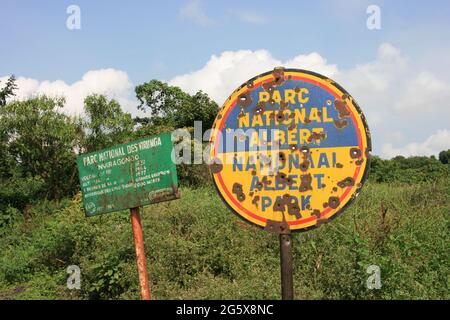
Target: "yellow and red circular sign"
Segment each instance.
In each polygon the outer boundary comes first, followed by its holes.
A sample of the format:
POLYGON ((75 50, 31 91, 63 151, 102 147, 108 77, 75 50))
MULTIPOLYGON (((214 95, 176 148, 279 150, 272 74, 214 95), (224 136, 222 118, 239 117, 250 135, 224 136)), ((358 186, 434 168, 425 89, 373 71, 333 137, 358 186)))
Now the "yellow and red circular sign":
POLYGON ((337 216, 358 194, 364 182, 369 166, 371 146, 369 130, 364 116, 354 99, 334 81, 316 73, 304 70, 276 68, 249 80, 234 91, 226 101, 216 118, 211 135, 210 168, 216 186, 225 203, 236 213, 249 222, 276 232, 309 230, 337 216))

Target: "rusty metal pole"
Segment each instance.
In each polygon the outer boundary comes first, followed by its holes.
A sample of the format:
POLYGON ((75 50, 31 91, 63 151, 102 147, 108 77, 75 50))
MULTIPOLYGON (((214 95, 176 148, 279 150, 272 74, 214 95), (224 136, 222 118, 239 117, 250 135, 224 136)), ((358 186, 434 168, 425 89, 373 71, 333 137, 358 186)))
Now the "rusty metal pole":
POLYGON ((136 256, 137 265, 140 285, 141 292, 141 296, 142 300, 150 300, 151 296, 149 282, 147 267, 145 252, 144 247, 144 242, 141 223, 140 215, 138 207, 130 209, 130 215, 135 244, 136 256))
POLYGON ((291 234, 285 234, 281 233, 279 236, 280 242, 280 259, 281 267, 280 265, 281 273, 281 282, 282 300, 293 300, 294 296, 293 283, 293 274, 292 251, 292 243, 291 234))

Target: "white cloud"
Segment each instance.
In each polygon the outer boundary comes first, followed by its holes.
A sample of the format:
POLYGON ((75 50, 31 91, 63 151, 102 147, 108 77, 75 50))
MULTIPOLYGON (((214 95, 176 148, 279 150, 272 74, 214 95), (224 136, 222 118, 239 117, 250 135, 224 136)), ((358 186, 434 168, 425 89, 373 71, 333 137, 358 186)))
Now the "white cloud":
POLYGON ((179 16, 185 19, 190 20, 199 25, 204 26, 211 25, 212 21, 206 14, 203 10, 200 0, 189 0, 188 2, 179 9, 179 16))
POLYGON ((360 93, 365 97, 370 96, 372 101, 379 101, 378 97, 383 97, 382 93, 384 93, 393 86, 398 86, 395 82, 399 80, 403 74, 408 72, 408 59, 402 55, 398 49, 387 43, 382 43, 378 49, 376 59, 365 64, 359 65, 347 70, 341 70, 335 79, 340 82, 355 96, 353 92, 360 93))
POLYGON ((436 78, 433 74, 424 71, 419 73, 412 79, 408 81, 405 89, 404 96, 393 105, 399 111, 417 111, 424 112, 441 111, 444 107, 449 105, 450 97, 450 84, 444 82, 436 78))
POLYGON ((177 76, 169 81, 170 85, 175 85, 190 93, 202 90, 211 96, 220 106, 233 90, 253 76, 280 66, 311 70, 325 75, 339 82, 358 102, 367 117, 374 147, 373 153, 388 157, 397 152, 411 154, 415 152, 430 154, 437 151, 441 145, 432 145, 432 140, 419 143, 415 141, 423 141, 426 137, 435 133, 436 129, 442 129, 437 137, 436 141, 441 141, 450 128, 448 120, 450 116, 450 84, 429 71, 421 69, 392 44, 384 43, 379 46, 375 59, 347 69, 339 69, 337 65, 328 63, 324 57, 316 52, 299 55, 285 61, 273 57, 269 51, 265 50, 252 51, 248 50, 228 51, 212 56, 203 67, 190 73, 177 76), (394 143, 404 143, 403 147, 393 147, 394 143))
POLYGON ((426 155, 427 156, 433 155, 437 155, 440 151, 450 149, 450 130, 443 129, 445 130, 439 130, 428 137, 425 141, 421 142, 416 142, 407 144, 401 147, 395 147, 390 143, 385 143, 382 149, 383 155, 389 158, 399 155, 410 156, 426 155))
POLYGON ((201 90, 207 93, 219 104, 223 103, 230 93, 241 84, 245 81, 260 73, 270 70, 277 66, 281 66, 308 69, 312 69, 318 72, 332 77, 337 71, 337 67, 326 63, 328 62, 317 53, 313 53, 305 55, 299 55, 290 60, 284 62, 275 58, 266 50, 259 50, 255 51, 245 50, 238 51, 226 51, 218 56, 212 55, 209 60, 203 68, 188 74, 178 76, 169 81, 170 84, 178 86, 190 93, 194 93, 201 90))
MULTIPOLYGON (((80 114, 83 110, 83 101, 86 96, 94 93, 107 95, 109 98, 113 98, 119 101, 124 109, 130 112, 134 109, 135 103, 132 97, 132 91, 133 87, 126 72, 113 69, 103 69, 99 70, 93 70, 84 74, 80 80, 72 84, 68 84, 61 80, 40 82, 34 79, 22 77, 17 77, 17 82, 18 90, 14 92, 17 94, 12 99, 24 100, 36 95, 46 95, 52 97, 65 97, 66 99, 64 110, 67 114, 80 114)), ((8 77, 0 77, 0 82, 4 83, 8 77)))

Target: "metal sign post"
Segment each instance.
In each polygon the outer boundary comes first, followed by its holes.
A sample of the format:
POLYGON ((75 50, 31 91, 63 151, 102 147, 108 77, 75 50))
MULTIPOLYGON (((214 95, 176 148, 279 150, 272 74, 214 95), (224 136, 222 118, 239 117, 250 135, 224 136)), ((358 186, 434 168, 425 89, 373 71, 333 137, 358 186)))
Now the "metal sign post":
POLYGON ((145 252, 144 247, 144 242, 141 223, 140 215, 138 207, 130 209, 130 215, 134 239, 136 255, 136 259, 138 271, 140 287, 141 291, 141 296, 142 300, 150 300, 151 296, 149 282, 147 267, 145 252))
POLYGON ((281 284, 282 300, 293 300, 294 296, 293 283, 293 275, 292 252, 292 239, 290 234, 279 234, 280 248, 280 254, 281 284))

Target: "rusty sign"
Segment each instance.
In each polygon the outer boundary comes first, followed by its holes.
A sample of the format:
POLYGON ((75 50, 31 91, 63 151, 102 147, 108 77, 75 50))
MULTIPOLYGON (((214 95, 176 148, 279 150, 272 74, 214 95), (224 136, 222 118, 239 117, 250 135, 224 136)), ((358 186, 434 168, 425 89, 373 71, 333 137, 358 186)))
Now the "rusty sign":
POLYGON ((371 144, 369 131, 364 115, 354 99, 336 82, 316 73, 304 70, 276 68, 271 72, 267 72, 251 79, 234 91, 226 101, 216 118, 211 135, 210 170, 219 193, 227 205, 236 213, 247 221, 280 234, 312 229, 339 215, 361 190, 369 167, 371 144))
POLYGON ((178 182, 175 165, 172 159, 172 142, 170 133, 165 133, 158 136, 149 137, 103 150, 81 155, 77 158, 77 163, 85 211, 87 216, 91 216, 125 209, 138 207, 158 202, 172 200, 178 198, 178 182))

